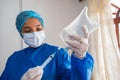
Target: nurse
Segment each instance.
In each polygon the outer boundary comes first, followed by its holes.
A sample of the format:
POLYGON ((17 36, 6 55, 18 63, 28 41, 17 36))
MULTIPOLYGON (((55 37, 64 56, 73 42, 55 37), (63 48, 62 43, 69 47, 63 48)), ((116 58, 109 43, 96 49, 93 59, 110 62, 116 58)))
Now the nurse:
POLYGON ((42 18, 39 14, 35 12, 30 10, 27 10, 22 12, 17 16, 16 21, 16 27, 19 33, 23 39, 24 41, 28 46, 27 48, 17 51, 16 51, 9 57, 7 61, 6 66, 0 78, 0 80, 90 80, 94 64, 94 61, 92 57, 87 50, 88 50, 88 38, 89 36, 88 31, 86 27, 83 27, 84 36, 72 35, 69 36, 70 38, 71 39, 66 41, 66 42, 71 50, 73 50, 73 52, 71 56, 69 56, 65 49, 57 47, 58 46, 51 45, 47 43, 43 43, 44 40, 46 36, 45 37, 44 28, 44 22, 42 18), (56 53, 53 59, 43 68, 40 67, 49 56, 54 53, 56 53))

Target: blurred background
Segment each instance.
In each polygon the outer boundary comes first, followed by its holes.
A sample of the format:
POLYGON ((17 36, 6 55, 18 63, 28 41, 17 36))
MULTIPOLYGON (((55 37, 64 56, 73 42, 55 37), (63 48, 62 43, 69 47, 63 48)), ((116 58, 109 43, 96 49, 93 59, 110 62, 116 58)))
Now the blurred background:
POLYGON ((120 49, 120 6, 120 0, 110 0, 110 6, 108 3, 109 0, 0 0, 0 75, 1 75, 3 70, 4 70, 7 59, 13 52, 22 49, 26 47, 26 46, 23 41, 16 29, 15 22, 16 16, 17 16, 19 12, 26 10, 33 10, 37 12, 43 17, 45 24, 45 31, 47 38, 46 36, 45 42, 50 43, 50 44, 62 47, 66 47, 65 46, 59 36, 59 35, 63 28, 70 24, 79 14, 84 7, 84 6, 88 6, 90 8, 89 12, 89 16, 90 15, 96 14, 91 11, 98 5, 100 6, 103 8, 98 8, 102 11, 98 10, 101 23, 100 29, 99 29, 90 36, 90 48, 89 50, 92 54, 95 60, 95 67, 92 80, 120 80, 118 79, 120 72, 120 54, 118 50, 119 49, 120 49), (109 10, 110 8, 109 14, 113 17, 109 20, 112 21, 113 21, 114 24, 112 24, 112 22, 109 24, 108 20, 107 11, 104 10, 109 10), (98 2, 96 6, 95 4, 95 1, 98 2), (102 21, 106 22, 105 25, 102 21), (108 7, 103 7, 101 6, 106 6, 108 7), (106 5, 109 5, 109 8, 108 6, 106 5), (104 20, 106 20, 108 21, 104 21, 104 20), (104 16, 103 14, 104 12, 104 16), (102 17, 101 15, 102 13, 102 17))

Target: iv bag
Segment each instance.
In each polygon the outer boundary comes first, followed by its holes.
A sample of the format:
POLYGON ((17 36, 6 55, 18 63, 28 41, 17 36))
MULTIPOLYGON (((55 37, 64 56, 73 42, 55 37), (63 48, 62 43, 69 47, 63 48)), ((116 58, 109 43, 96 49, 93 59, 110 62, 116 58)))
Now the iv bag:
POLYGON ((77 34, 81 36, 84 36, 84 34, 82 30, 82 26, 85 26, 83 25, 87 26, 89 34, 94 31, 94 30, 98 28, 99 25, 97 21, 96 22, 89 19, 88 15, 87 14, 88 8, 85 6, 84 8, 75 20, 62 30, 60 34, 60 38, 64 41, 68 39, 69 39, 69 35, 77 34))

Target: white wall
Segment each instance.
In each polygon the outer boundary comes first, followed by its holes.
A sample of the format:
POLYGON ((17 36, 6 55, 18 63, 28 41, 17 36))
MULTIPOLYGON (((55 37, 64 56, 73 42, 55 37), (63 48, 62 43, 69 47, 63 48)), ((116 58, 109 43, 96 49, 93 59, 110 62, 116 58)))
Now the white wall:
POLYGON ((4 68, 6 61, 8 57, 9 56, 16 50, 21 49, 21 47, 22 47, 20 43, 21 43, 21 40, 19 36, 18 37, 18 32, 16 31, 15 22, 15 18, 18 13, 19 11, 20 13, 20 4, 19 0, 0 0, 0 74, 1 74, 4 68))
MULTIPOLYGON (((43 16, 45 23, 45 31, 47 36, 46 41, 47 42, 51 44, 57 45, 59 46, 63 46, 63 42, 62 41, 59 37, 59 34, 61 30, 77 17, 77 16, 81 10, 80 3, 78 1, 80 0, 22 0, 22 10, 25 10, 30 9, 35 11, 39 13, 43 16)), ((21 8, 21 0, 0 0, 0 74, 1 74, 3 70, 7 59, 15 50, 22 49, 22 42, 20 37, 15 27, 15 21, 16 15, 20 12, 21 8)))

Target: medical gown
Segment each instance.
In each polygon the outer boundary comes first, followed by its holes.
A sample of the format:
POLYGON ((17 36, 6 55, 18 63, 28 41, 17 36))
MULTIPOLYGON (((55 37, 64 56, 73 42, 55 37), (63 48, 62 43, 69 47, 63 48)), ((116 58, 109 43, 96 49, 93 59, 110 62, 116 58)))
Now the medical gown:
POLYGON ((90 80, 94 64, 94 61, 92 57, 87 51, 86 56, 86 57, 82 59, 79 59, 72 55, 71 56, 62 48, 59 49, 58 47, 45 43, 40 46, 36 48, 32 48, 28 47, 22 50, 14 52, 8 59, 6 65, 6 66, 0 78, 0 80, 20 80, 20 79, 27 70, 34 67, 39 66, 53 53, 56 52, 55 56, 47 65, 44 69, 44 72, 41 80, 90 80))

